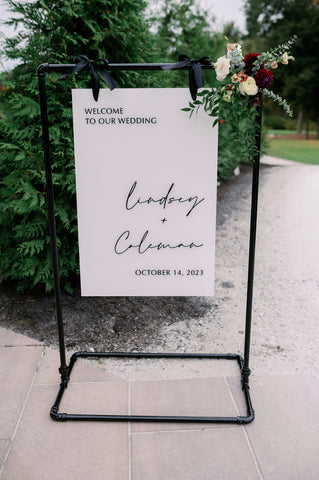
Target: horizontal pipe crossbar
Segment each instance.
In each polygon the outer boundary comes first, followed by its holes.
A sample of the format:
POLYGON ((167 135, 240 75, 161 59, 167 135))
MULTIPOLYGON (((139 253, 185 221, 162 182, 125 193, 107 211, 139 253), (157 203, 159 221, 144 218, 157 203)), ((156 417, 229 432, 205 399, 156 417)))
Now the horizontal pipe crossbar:
POLYGON ((161 416, 115 415, 99 415, 58 413, 56 419, 54 415, 50 417, 58 421, 121 421, 126 422, 130 421, 139 422, 160 422, 183 423, 191 422, 194 423, 212 423, 235 424, 243 425, 252 422, 254 418, 253 416, 246 417, 242 416, 232 417, 209 417, 175 416, 161 416))
POLYGON ((77 358, 104 357, 110 357, 147 358, 186 358, 193 359, 191 358, 213 359, 236 360, 240 362, 243 358, 237 354, 221 354, 199 353, 174 353, 162 352, 158 353, 144 352, 76 352, 73 356, 77 358))
MULTIPOLYGON (((165 67, 174 65, 174 63, 108 63, 107 68, 111 71, 123 70, 144 71, 156 71, 161 70, 165 67)), ((65 73, 75 67, 75 64, 55 64, 43 63, 38 68, 38 74, 48 72, 65 73)), ((205 70, 210 70, 214 69, 213 64, 209 65, 201 65, 201 68, 205 70)), ((188 70, 190 66, 183 66, 185 67, 172 68, 172 70, 188 70)))

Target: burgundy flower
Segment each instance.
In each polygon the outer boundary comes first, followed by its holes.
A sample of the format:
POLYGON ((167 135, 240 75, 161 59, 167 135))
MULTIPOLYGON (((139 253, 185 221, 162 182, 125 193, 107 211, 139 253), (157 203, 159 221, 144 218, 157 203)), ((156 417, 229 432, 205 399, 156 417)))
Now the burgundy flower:
POLYGON ((260 102, 259 98, 255 98, 253 102, 252 107, 255 108, 260 104, 260 102))
POLYGON ((246 55, 245 54, 244 60, 243 60, 245 64, 245 73, 249 76, 253 75, 252 74, 252 70, 254 63, 260 54, 256 53, 250 53, 246 55))
POLYGON ((273 73, 271 70, 263 69, 265 68, 260 68, 255 77, 256 85, 260 88, 268 88, 271 84, 273 81, 273 73))

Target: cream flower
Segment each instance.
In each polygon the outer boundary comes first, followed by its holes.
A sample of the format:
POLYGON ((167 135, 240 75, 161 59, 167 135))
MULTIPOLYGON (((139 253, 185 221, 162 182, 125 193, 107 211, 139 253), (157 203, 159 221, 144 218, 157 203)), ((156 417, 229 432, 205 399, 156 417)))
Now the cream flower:
POLYGON ((282 64, 287 65, 288 63, 288 58, 289 60, 288 53, 286 52, 282 55, 281 62, 282 64))
POLYGON ((217 61, 214 65, 216 72, 216 77, 218 81, 223 81, 229 73, 230 69, 230 59, 229 59, 224 56, 223 57, 219 57, 217 61))
POLYGON ((235 50, 237 47, 237 43, 228 43, 227 46, 227 50, 230 51, 235 50))
POLYGON ((229 93, 225 93, 223 96, 224 101, 226 101, 230 103, 232 99, 231 92, 229 93))
POLYGON ((239 76, 237 74, 233 74, 235 75, 232 75, 231 79, 233 83, 238 83, 240 80, 239 76))
POLYGON ((274 69, 278 68, 278 63, 274 60, 273 60, 270 65, 271 68, 274 69))
POLYGON ((246 81, 241 82, 239 85, 239 90, 242 95, 246 94, 249 95, 256 95, 258 91, 258 88, 255 81, 253 77, 248 77, 246 81))

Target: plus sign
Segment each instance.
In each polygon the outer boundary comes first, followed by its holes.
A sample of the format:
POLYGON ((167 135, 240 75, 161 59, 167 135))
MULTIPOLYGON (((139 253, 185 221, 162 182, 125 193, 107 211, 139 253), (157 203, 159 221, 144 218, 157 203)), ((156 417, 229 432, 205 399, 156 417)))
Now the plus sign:
POLYGON ((163 223, 165 223, 167 221, 166 218, 164 218, 160 221, 163 223))

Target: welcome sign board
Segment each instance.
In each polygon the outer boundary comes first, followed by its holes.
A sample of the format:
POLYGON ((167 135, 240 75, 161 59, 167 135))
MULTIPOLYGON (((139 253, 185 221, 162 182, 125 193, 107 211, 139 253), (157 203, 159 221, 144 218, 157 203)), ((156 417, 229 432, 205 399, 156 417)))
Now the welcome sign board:
POLYGON ((101 90, 98 102, 93 101, 91 90, 73 89, 73 111, 80 260, 81 292, 83 296, 182 296, 213 295, 216 202, 217 142, 218 129, 212 127, 213 119, 200 111, 190 120, 188 114, 180 110, 189 104, 189 89, 149 89, 131 89, 101 90))

